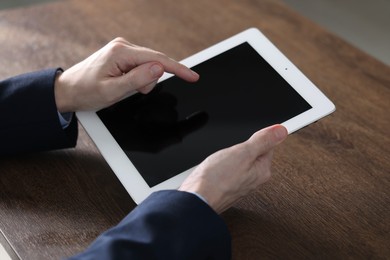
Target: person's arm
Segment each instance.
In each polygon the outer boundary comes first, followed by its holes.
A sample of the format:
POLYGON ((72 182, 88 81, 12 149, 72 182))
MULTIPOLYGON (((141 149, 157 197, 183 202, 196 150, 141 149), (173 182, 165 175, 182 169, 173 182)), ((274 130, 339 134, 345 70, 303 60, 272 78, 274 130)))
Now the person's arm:
POLYGON ((77 119, 73 117, 70 125, 63 129, 58 113, 71 113, 81 110, 96 110, 110 105, 135 91, 146 93, 152 90, 157 81, 165 71, 172 73, 188 81, 196 81, 199 76, 194 72, 163 54, 149 49, 131 44, 121 38, 117 38, 81 62, 64 71, 54 69, 25 74, 4 80, 0 82, 0 155, 51 150, 72 147, 76 145, 77 135, 77 119))
POLYGON ((77 120, 73 119, 64 131, 60 121, 55 100, 54 85, 57 73, 62 71, 59 69, 50 69, 21 75, 4 80, 0 82, 0 155, 28 152, 33 152, 71 147, 75 146, 77 138, 77 120))
POLYGON ((161 191, 154 193, 144 201, 116 226, 99 236, 91 246, 82 253, 71 258, 72 260, 81 259, 192 259, 231 259, 231 239, 227 228, 221 217, 216 214, 214 210, 196 196, 186 192, 170 190, 172 191, 161 191))

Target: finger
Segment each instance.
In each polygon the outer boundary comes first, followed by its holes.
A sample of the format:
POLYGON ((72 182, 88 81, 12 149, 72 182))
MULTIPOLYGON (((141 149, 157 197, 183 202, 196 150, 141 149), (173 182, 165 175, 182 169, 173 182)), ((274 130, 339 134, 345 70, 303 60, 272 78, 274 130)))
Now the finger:
POLYGON ((199 79, 199 75, 195 72, 185 66, 170 58, 164 54, 160 52, 155 51, 148 48, 138 46, 130 43, 123 38, 119 37, 110 42, 106 47, 110 49, 118 55, 118 57, 122 57, 122 59, 116 61, 118 66, 122 72, 127 72, 137 66, 141 65, 145 63, 154 62, 158 62, 163 65, 165 71, 174 74, 179 77, 185 80, 190 82, 194 82, 199 79))
POLYGON ((122 91, 124 94, 141 89, 142 93, 146 93, 150 91, 157 81, 162 75, 164 71, 162 65, 153 61, 152 63, 146 63, 138 66, 126 74, 125 74, 119 78, 121 82, 119 85, 122 87, 122 91))
POLYGON ((199 75, 195 72, 184 65, 170 58, 164 54, 147 48, 141 47, 134 48, 134 46, 129 47, 133 50, 133 55, 132 59, 134 64, 138 65, 150 62, 156 61, 160 63, 164 67, 164 71, 170 73, 174 74, 179 77, 185 80, 190 82, 194 82, 199 79, 199 75))
POLYGON ((252 135, 250 139, 245 143, 247 143, 252 154, 255 158, 259 157, 259 156, 268 152, 273 149, 276 145, 280 144, 287 136, 288 134, 287 130, 284 126, 280 125, 275 125, 268 127, 261 130, 252 135))
POLYGON ((139 92, 143 94, 146 94, 153 90, 156 84, 157 84, 157 80, 144 87, 142 87, 136 90, 139 92))
POLYGON ((118 37, 112 40, 112 41, 108 43, 108 45, 111 44, 121 43, 121 44, 135 47, 139 47, 138 46, 132 43, 128 42, 125 38, 121 37, 118 37))

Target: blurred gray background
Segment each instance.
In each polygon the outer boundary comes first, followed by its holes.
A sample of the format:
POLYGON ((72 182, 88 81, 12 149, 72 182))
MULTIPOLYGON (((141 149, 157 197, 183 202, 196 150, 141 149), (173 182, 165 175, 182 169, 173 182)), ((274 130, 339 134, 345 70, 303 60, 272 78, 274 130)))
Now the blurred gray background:
POLYGON ((298 12, 352 44, 368 53, 388 65, 390 65, 390 1, 388 0, 295 0, 281 0, 298 12))

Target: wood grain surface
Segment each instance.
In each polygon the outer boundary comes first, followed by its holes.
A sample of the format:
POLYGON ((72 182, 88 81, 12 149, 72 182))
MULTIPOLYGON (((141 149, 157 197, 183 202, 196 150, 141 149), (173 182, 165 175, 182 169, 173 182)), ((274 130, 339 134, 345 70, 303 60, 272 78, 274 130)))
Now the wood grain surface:
MULTIPOLYGON (((136 44, 159 50, 179 60, 250 27, 257 27, 336 104, 337 110, 334 114, 291 135, 275 152, 272 180, 222 215, 229 227, 233 241, 233 259, 390 259, 390 115, 390 68, 374 59, 287 8, 278 0, 207 0, 185 1, 161 0, 125 0, 107 1, 69 0, 0 12, 0 77, 4 78, 24 72, 59 66, 66 68, 81 60, 117 36, 121 36, 136 44)), ((77 148, 38 154, 0 158, 0 228, 10 245, 22 259, 55 259, 72 255, 87 247, 96 236, 122 219, 135 205, 81 127, 77 148)))

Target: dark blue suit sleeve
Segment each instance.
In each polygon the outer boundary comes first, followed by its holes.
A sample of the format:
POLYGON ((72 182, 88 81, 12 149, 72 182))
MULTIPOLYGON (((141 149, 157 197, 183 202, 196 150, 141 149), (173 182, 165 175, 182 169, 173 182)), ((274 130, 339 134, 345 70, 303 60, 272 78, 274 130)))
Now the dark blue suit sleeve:
POLYGON ((28 152, 33 152, 65 148, 71 147, 75 146, 77 138, 77 120, 73 119, 66 131, 63 130, 59 120, 54 94, 54 83, 56 74, 58 69, 51 69, 42 71, 26 74, 0 81, 0 155, 28 152))
POLYGON ((71 259, 154 259, 231 259, 231 242, 228 230, 223 220, 205 203, 194 195, 189 193, 171 190, 155 192, 136 208, 123 220, 116 226, 99 236, 91 246, 84 252, 71 259))

